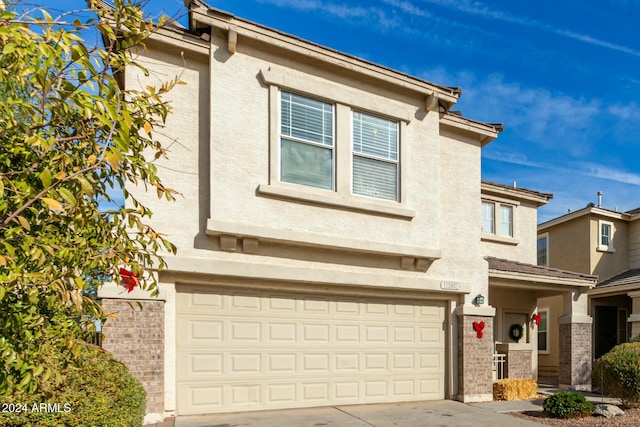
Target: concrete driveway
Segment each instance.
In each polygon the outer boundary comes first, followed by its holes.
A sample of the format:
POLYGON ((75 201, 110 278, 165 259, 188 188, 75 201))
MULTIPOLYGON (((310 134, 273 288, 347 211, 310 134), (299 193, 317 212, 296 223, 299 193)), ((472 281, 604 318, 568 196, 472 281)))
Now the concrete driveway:
POLYGON ((364 426, 371 427, 418 427, 422 426, 437 427, 465 427, 474 426, 509 427, 533 427, 542 425, 496 412, 494 408, 486 408, 481 405, 470 405, 451 400, 382 404, 339 406, 312 408, 250 412, 201 416, 180 416, 175 419, 175 427, 231 427, 236 426, 267 427, 344 427, 364 426))

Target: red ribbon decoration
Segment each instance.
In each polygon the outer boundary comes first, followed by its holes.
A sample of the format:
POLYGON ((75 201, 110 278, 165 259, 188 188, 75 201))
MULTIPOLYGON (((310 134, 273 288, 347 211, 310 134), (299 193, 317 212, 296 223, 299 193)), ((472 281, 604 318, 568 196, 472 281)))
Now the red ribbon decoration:
POLYGON ((473 323, 473 327, 477 334, 477 338, 482 338, 483 336, 483 330, 485 326, 485 325, 484 321, 478 322, 480 323, 474 321, 473 323))
POLYGON ((539 325, 541 320, 541 315, 538 313, 534 314, 533 314, 532 318, 536 325, 539 325))
POLYGON ((138 276, 131 271, 124 268, 120 268, 119 270, 121 277, 122 286, 130 293, 133 291, 137 283, 137 278, 138 276))

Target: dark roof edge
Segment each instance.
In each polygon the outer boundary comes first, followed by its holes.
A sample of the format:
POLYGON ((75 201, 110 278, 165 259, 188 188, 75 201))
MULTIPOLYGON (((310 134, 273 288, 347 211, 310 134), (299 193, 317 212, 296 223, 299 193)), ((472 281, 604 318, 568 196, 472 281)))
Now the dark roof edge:
POLYGON ((489 263, 489 269, 500 271, 529 274, 534 275, 552 277, 561 279, 565 278, 567 279, 580 280, 592 282, 596 282, 599 276, 588 275, 565 270, 563 270, 516 261, 489 256, 485 256, 485 260, 489 263))

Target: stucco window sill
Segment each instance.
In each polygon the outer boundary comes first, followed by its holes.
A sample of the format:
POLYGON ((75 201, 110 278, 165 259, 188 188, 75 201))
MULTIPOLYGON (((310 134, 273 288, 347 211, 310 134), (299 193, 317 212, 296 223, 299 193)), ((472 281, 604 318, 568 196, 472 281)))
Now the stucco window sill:
POLYGON ((598 252, 615 253, 615 249, 611 247, 604 246, 600 246, 596 248, 597 253, 598 252))
POLYGON ((481 238, 482 241, 486 241, 491 242, 504 244, 516 246, 521 242, 519 240, 514 238, 495 235, 494 234, 482 233, 481 238))
POLYGON ((356 197, 350 195, 346 197, 333 192, 318 190, 311 188, 306 188, 303 190, 286 186, 279 186, 261 184, 256 191, 259 195, 296 201, 322 206, 348 210, 368 213, 378 215, 397 217, 403 219, 412 220, 415 216, 415 210, 391 203, 386 203, 383 201, 374 201, 362 200, 356 197))

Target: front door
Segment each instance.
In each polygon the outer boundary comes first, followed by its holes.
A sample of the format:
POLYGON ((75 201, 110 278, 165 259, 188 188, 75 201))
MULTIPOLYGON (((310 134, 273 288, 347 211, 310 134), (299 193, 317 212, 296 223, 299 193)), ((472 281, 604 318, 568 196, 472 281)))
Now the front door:
POLYGON ((609 351, 618 343, 618 339, 617 335, 618 331, 617 324, 617 307, 609 306, 595 306, 595 357, 599 358, 609 351))

